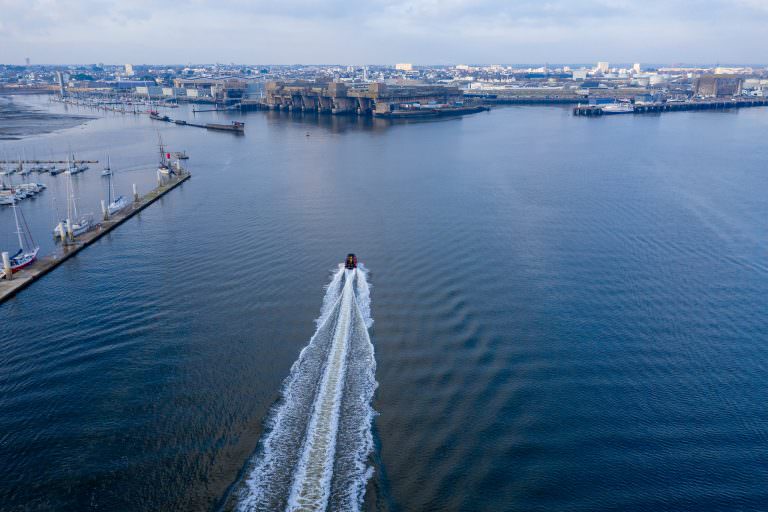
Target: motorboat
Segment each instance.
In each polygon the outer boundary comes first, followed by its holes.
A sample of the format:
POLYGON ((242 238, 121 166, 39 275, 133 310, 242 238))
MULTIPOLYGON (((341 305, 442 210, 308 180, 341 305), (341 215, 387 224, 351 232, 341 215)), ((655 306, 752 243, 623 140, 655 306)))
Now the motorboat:
POLYGON ((348 269, 353 269, 357 268, 358 261, 356 255, 352 253, 349 253, 346 258, 345 263, 345 268, 348 269))
POLYGON ((631 104, 623 103, 614 103, 602 107, 602 111, 604 115, 629 114, 634 113, 634 109, 631 104))

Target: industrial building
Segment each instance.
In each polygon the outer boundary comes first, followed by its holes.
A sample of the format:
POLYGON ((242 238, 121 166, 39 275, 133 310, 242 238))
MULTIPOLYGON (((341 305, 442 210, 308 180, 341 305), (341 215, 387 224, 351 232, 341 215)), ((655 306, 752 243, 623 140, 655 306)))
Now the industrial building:
POLYGON ((355 86, 340 82, 273 82, 266 83, 266 94, 260 104, 267 108, 277 110, 301 111, 337 114, 354 113, 366 115, 385 115, 405 104, 455 104, 463 101, 463 94, 459 87, 435 85, 389 85, 381 82, 362 84, 355 86))
POLYGON ((744 79, 741 77, 730 75, 720 75, 712 74, 710 75, 702 75, 696 80, 695 89, 695 94, 704 97, 727 97, 740 95, 743 87, 744 79))
POLYGON ((225 105, 229 105, 240 103, 249 90, 248 83, 244 80, 233 78, 212 78, 208 79, 202 78, 190 79, 176 78, 173 80, 174 88, 186 90, 186 97, 211 97, 217 103, 225 105))

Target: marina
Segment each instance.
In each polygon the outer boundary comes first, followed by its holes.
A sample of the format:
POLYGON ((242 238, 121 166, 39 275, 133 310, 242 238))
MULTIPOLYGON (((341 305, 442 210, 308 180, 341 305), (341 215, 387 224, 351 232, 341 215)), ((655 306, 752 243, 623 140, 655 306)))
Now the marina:
POLYGON ((47 184, 29 181, 29 175, 33 172, 40 174, 46 173, 53 177, 62 174, 69 176, 79 174, 89 169, 88 163, 98 163, 97 160, 20 160, 15 161, 9 160, 0 160, 0 205, 10 206, 25 199, 34 198, 41 192, 47 188, 47 184), (13 175, 18 175, 23 182, 17 184, 13 183, 13 175), (58 167, 57 164, 66 164, 66 167, 58 167), (11 167, 4 166, 11 163, 11 167))
POLYGON ((113 230, 172 190, 179 186, 190 178, 192 174, 180 168, 173 176, 164 180, 153 190, 142 196, 135 194, 132 202, 128 203, 113 215, 109 215, 93 229, 80 234, 70 243, 62 244, 58 250, 46 257, 40 258, 15 272, 8 272, 7 268, 0 271, 0 303, 4 302, 69 259, 113 230), (7 273, 11 274, 11 279, 4 278, 7 273))
POLYGON ((159 108, 179 108, 176 103, 147 100, 139 97, 129 96, 112 96, 107 94, 90 92, 88 93, 75 93, 66 97, 56 96, 51 96, 50 101, 72 106, 81 107, 94 110, 114 113, 139 115, 146 114, 151 110, 159 108))

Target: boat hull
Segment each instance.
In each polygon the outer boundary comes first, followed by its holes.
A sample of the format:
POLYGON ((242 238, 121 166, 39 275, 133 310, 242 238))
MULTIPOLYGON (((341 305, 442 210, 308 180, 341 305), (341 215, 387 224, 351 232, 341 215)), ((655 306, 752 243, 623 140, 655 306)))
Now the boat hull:
POLYGON ((122 196, 108 205, 108 211, 109 215, 113 215, 125 209, 128 205, 127 200, 122 196))
POLYGON ((39 249, 37 248, 31 253, 25 254, 15 260, 19 263, 14 264, 12 259, 11 264, 11 269, 12 273, 18 272, 18 271, 31 265, 36 261, 39 249))

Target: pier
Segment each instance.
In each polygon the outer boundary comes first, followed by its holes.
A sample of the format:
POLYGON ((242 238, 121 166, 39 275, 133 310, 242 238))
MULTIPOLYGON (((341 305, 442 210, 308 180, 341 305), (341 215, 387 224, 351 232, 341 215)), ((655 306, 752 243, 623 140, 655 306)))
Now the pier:
POLYGON ((141 197, 134 196, 134 201, 122 211, 115 214, 107 220, 103 220, 96 228, 79 236, 71 243, 61 245, 53 254, 46 257, 39 258, 30 266, 13 273, 12 279, 0 279, 0 304, 4 302, 31 284, 56 268, 61 264, 101 238, 169 192, 189 179, 192 175, 187 171, 180 171, 176 177, 169 178, 147 194, 141 197))
POLYGON ((175 124, 179 126, 188 126, 202 128, 215 131, 225 131, 241 135, 244 134, 245 128, 245 123, 241 122, 233 122, 230 124, 222 124, 210 123, 202 124, 190 122, 183 120, 175 120, 166 115, 161 115, 154 111, 150 111, 150 118, 157 121, 165 122, 175 124))
MULTIPOLYGON (((637 114, 700 110, 723 110, 737 108, 768 106, 768 98, 753 98, 751 99, 733 99, 711 100, 679 102, 654 103, 644 104, 633 104, 632 109, 629 113, 637 114)), ((580 105, 573 108, 573 114, 577 116, 595 116, 610 115, 603 111, 603 105, 580 105)))

